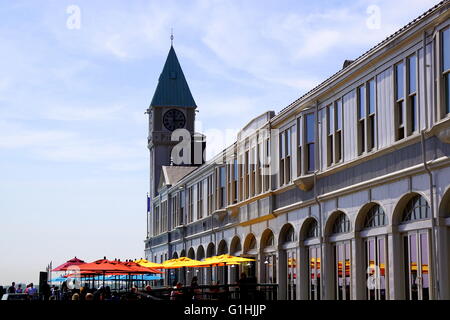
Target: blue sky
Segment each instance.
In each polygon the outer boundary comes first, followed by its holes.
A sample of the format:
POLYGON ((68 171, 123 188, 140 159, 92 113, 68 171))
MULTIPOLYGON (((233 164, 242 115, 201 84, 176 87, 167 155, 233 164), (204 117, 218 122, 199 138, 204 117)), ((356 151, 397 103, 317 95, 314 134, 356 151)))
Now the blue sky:
POLYGON ((38 273, 52 260, 55 266, 75 256, 89 261, 103 257, 124 259, 142 257, 146 232, 146 195, 148 184, 147 120, 144 113, 150 102, 170 46, 170 31, 174 30, 174 46, 198 107, 198 129, 208 136, 209 157, 229 142, 220 133, 235 131, 266 110, 278 111, 340 69, 344 60, 355 58, 438 2, 425 0, 380 1, 289 1, 80 1, 18 1, 1 1, 0 8, 0 253, 0 283, 38 281, 38 273), (79 9, 79 28, 72 28, 70 4, 79 9))

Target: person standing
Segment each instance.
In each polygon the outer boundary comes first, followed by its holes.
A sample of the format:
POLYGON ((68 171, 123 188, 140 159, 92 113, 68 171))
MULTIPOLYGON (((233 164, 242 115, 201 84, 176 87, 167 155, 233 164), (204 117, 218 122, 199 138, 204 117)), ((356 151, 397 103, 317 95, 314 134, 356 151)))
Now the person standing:
POLYGON ((17 289, 16 292, 17 293, 23 293, 23 290, 21 284, 19 284, 17 289))
POLYGON ((8 288, 8 292, 6 293, 12 294, 16 293, 15 282, 12 282, 12 285, 8 288))
POLYGON ((37 290, 33 285, 33 283, 30 283, 28 290, 28 295, 30 299, 30 300, 34 300, 37 294, 37 290))

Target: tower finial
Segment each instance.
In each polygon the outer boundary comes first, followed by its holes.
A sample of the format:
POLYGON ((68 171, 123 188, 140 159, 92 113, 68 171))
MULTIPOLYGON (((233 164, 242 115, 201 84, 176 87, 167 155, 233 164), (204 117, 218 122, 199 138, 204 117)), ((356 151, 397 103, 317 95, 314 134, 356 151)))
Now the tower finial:
POLYGON ((171 42, 171 46, 173 46, 173 38, 174 40, 173 32, 173 28, 171 28, 171 38, 170 36, 171 42))

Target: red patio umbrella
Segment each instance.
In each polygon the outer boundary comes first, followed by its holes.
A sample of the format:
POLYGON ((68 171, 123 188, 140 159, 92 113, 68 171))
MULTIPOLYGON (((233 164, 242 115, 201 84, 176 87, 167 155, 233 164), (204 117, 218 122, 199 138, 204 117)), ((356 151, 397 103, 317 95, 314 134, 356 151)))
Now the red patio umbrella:
POLYGON ((74 266, 76 266, 81 265, 86 263, 84 261, 79 259, 76 257, 74 257, 51 271, 66 271, 69 267, 74 266))

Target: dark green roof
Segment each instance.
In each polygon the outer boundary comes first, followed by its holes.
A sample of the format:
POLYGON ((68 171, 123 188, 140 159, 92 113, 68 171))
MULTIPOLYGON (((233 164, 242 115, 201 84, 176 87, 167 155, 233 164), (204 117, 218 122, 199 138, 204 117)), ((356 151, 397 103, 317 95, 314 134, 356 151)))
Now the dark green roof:
POLYGON ((162 72, 159 78, 158 84, 152 100, 150 106, 189 107, 197 108, 197 107, 185 78, 174 49, 172 45, 171 47, 162 72))

